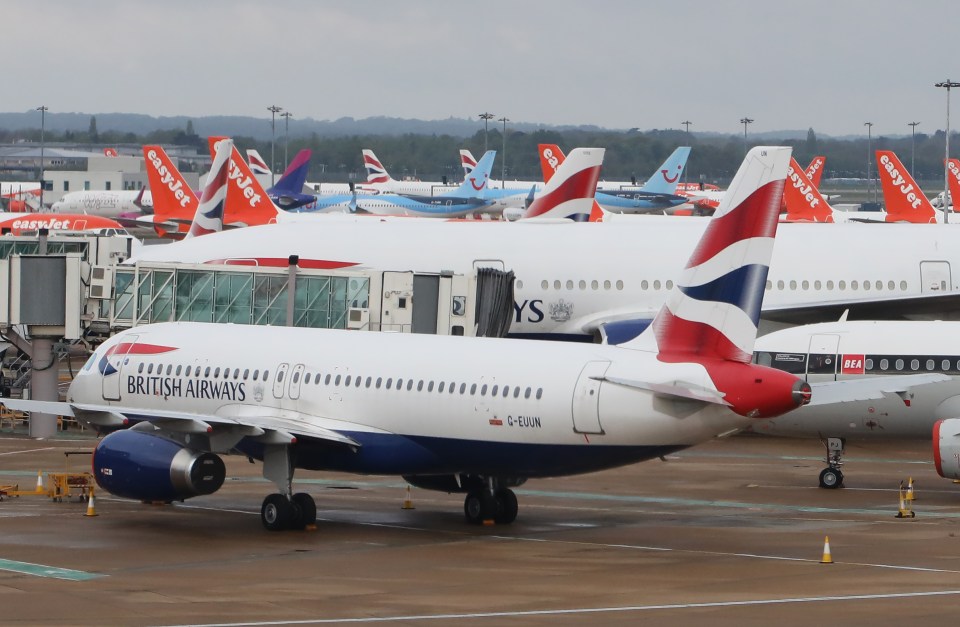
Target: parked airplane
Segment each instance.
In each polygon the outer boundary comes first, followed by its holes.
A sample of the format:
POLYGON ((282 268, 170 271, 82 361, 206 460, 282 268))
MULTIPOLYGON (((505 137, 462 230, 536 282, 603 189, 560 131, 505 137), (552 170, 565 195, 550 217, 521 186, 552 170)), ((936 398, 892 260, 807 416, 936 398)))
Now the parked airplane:
POLYGON ((759 338, 755 347, 755 361, 802 377, 810 383, 837 381, 842 383, 821 397, 821 390, 817 390, 817 404, 792 415, 753 426, 753 431, 779 435, 818 437, 827 443, 827 466, 820 474, 820 487, 835 488, 843 485, 842 460, 846 441, 882 438, 933 438, 934 457, 939 475, 960 480, 960 327, 960 323, 935 321, 840 321, 790 328, 759 338), (881 385, 872 396, 852 401, 848 396, 867 384, 881 385))
POLYGON ((256 149, 247 149, 246 152, 248 166, 255 176, 265 176, 269 177, 271 173, 270 167, 256 149))
POLYGON ((86 190, 67 193, 59 200, 51 205, 51 211, 55 213, 72 214, 84 214, 110 218, 116 218, 123 214, 138 214, 143 213, 144 207, 152 207, 152 194, 146 189, 139 190, 86 190))
MULTIPOLYGON (((686 197, 675 194, 679 180, 690 152, 690 147, 678 147, 644 185, 633 189, 623 189, 616 191, 597 191, 595 200, 604 210, 617 213, 661 213, 686 202, 686 197)), ((544 180, 548 180, 548 173, 555 171, 557 166, 564 161, 564 154, 558 146, 552 144, 538 145, 542 172, 544 176, 544 180)))
POLYGON ((855 211, 840 211, 833 208, 792 158, 784 195, 786 212, 782 220, 789 222, 907 222, 923 224, 929 223, 932 216, 923 209, 915 209, 907 203, 891 204, 888 212, 872 211, 865 212, 855 211))
MULTIPOLYGON (((315 267, 358 267, 435 272, 468 272, 476 267, 491 266, 512 270, 516 273, 514 336, 591 341, 602 337, 613 343, 634 335, 654 317, 683 262, 683 251, 692 249, 708 221, 679 219, 671 216, 635 216, 611 214, 595 225, 561 220, 477 223, 439 220, 315 220, 238 229, 208 236, 203 241, 146 247, 139 258, 145 261, 180 261, 190 263, 238 263, 286 266, 290 254, 315 267)), ((783 224, 768 282, 763 315, 768 324, 798 324, 836 319, 847 308, 855 318, 948 318, 960 312, 960 229, 889 223, 882 228, 860 224, 783 224)), ((264 224, 277 218, 275 209, 262 204, 272 214, 248 224, 264 224)), ((248 218, 227 216, 226 223, 245 222, 248 218)), ((227 203, 239 196, 232 186, 227 203)))
POLYGON ((54 412, 106 430, 135 425, 105 436, 96 447, 92 472, 101 487, 119 496, 147 501, 171 501, 216 491, 225 480, 225 467, 218 455, 236 451, 264 461, 263 473, 280 491, 265 498, 260 514, 266 529, 300 528, 317 520, 312 496, 292 490, 294 468, 403 475, 410 483, 428 489, 465 493, 464 510, 467 521, 511 523, 519 511, 513 488, 531 477, 564 476, 624 465, 667 454, 781 414, 809 402, 812 390, 795 376, 750 362, 790 148, 753 148, 732 184, 727 204, 721 207, 650 330, 626 346, 589 346, 499 339, 194 323, 169 323, 143 326, 120 333, 100 346, 73 380, 64 403, 2 399, 11 409, 54 412))
POLYGON ((160 237, 182 238, 188 232, 200 200, 160 145, 144 145, 143 149, 145 165, 149 185, 154 197, 153 214, 140 215, 135 218, 134 222, 139 225, 153 228, 160 237))
POLYGON ((396 180, 392 177, 379 159, 371 149, 363 149, 362 154, 365 168, 367 172, 367 186, 376 190, 380 193, 409 194, 424 196, 429 196, 450 191, 458 186, 445 181, 396 180))
POLYGON ((267 194, 276 205, 283 210, 288 210, 305 207, 309 208, 317 199, 314 194, 303 193, 312 153, 311 149, 302 149, 297 153, 284 172, 274 185, 266 190, 267 194))
POLYGON ((52 232, 101 232, 126 233, 123 226, 115 220, 95 215, 40 212, 1 212, 0 217, 0 234, 22 235, 35 233, 41 229, 45 229, 52 232))
MULTIPOLYGON (((600 191, 609 189, 618 190, 638 187, 635 179, 631 181, 609 181, 599 180, 597 186, 597 190, 600 191)), ((538 192, 543 184, 537 181, 509 181, 505 184, 509 189, 530 190, 533 186, 538 192)), ((469 149, 460 149, 461 163, 466 176, 476 164, 476 160, 469 149)), ((503 188, 505 183, 491 178, 490 186, 492 189, 503 188)), ((551 154, 551 161, 556 161, 550 167, 551 173, 559 164, 559 160, 554 159, 551 154)), ((544 183, 549 179, 544 178, 544 183)), ((542 153, 540 158, 543 159, 542 153)))
POLYGON ((0 198, 6 199, 10 212, 19 212, 34 211, 40 209, 40 184, 33 182, 6 182, 0 182, 0 198))
POLYGON ((942 214, 938 214, 910 174, 892 151, 876 150, 878 176, 880 180, 886 209, 889 215, 912 215, 921 216, 911 221, 918 222, 935 223, 942 220, 942 214))

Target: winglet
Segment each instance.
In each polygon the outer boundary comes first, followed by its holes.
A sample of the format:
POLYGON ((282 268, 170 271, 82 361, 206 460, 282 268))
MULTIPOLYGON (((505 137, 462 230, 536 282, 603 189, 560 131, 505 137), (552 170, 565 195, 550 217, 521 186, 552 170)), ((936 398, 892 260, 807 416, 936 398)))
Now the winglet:
POLYGON ((878 174, 881 182, 882 190, 887 213, 886 222, 936 223, 936 211, 910 174, 892 151, 878 150, 876 154, 878 174))
POLYGON ((692 356, 729 360, 746 364, 751 361, 768 270, 771 258, 783 191, 791 154, 790 147, 755 147, 749 151, 681 276, 651 326, 635 339, 620 346, 655 351, 666 361, 687 359, 692 356))

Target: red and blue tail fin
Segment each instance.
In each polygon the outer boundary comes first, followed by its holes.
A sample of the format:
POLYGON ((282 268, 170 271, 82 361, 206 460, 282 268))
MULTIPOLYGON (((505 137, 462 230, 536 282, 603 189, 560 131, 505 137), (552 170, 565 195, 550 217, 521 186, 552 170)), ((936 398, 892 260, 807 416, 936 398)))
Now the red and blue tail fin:
POLYGON ((459 151, 461 160, 461 164, 464 171, 464 177, 466 178, 477 165, 477 161, 470 150, 466 149, 460 149, 459 151))
POLYGON ((362 149, 364 165, 367 172, 367 183, 373 185, 388 185, 395 182, 386 170, 381 161, 378 159, 373 151, 369 149, 362 149))
POLYGON ((224 223, 224 213, 230 177, 229 172, 231 156, 234 150, 234 145, 231 139, 224 139, 218 143, 215 156, 200 199, 193 222, 185 239, 222 231, 224 223))
POLYGON ((787 147, 755 147, 748 153, 676 285, 650 327, 636 339, 620 346, 658 352, 663 361, 686 361, 694 357, 747 363, 751 361, 785 182, 792 151, 787 147))
POLYGON ((251 171, 256 175, 270 175, 271 171, 269 166, 256 149, 247 149, 246 151, 248 164, 251 171))
POLYGON ((539 218, 566 218, 578 221, 586 221, 591 214, 605 150, 600 148, 578 148, 573 150, 558 167, 555 173, 530 205, 524 215, 524 219, 539 218))
MULTIPOLYGON (((566 158, 562 150, 556 144, 539 144, 538 149, 540 160, 543 179, 545 183, 548 183, 566 158)), ((587 221, 592 222, 599 222, 603 220, 604 213, 603 210, 594 198, 593 204, 587 221)))

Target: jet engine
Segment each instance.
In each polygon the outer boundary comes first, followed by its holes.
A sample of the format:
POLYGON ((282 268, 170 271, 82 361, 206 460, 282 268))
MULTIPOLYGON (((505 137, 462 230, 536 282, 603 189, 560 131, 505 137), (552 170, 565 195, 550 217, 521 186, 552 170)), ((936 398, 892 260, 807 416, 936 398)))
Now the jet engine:
POLYGON ((955 418, 937 421, 933 428, 933 453, 936 470, 941 477, 952 479, 960 479, 960 419, 955 418))
POLYGON ((756 418, 769 418, 778 416, 809 403, 811 399, 811 386, 804 381, 788 373, 768 367, 730 362, 724 362, 706 367, 710 376, 719 390, 724 393, 724 400, 730 404, 730 409, 741 416, 756 418))
POLYGON ((93 457, 93 470, 96 481, 100 487, 117 496, 145 501, 160 501, 167 502, 213 493, 221 487, 225 479, 225 466, 222 460, 213 453, 191 450, 176 442, 154 435, 132 430, 123 430, 106 435, 96 448, 93 457))

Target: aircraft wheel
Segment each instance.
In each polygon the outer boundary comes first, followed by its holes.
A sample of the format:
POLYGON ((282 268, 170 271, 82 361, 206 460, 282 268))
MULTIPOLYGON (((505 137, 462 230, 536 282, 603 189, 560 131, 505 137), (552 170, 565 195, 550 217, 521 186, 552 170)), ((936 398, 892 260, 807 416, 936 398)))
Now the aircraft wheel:
POLYGON ((267 530, 274 531, 280 531, 288 528, 295 517, 296 512, 294 507, 290 500, 283 495, 276 493, 267 496, 264 500, 261 509, 261 519, 264 526, 267 530))
POLYGON ((828 467, 821 472, 819 478, 819 485, 821 488, 834 489, 841 487, 843 483, 843 475, 839 469, 828 467))
POLYGON ((482 492, 478 491, 470 491, 466 496, 464 502, 464 512, 466 520, 472 524, 482 524, 485 517, 484 504, 484 500, 482 492))
POLYGON ((315 502, 311 495, 304 493, 297 493, 293 495, 293 503, 299 507, 301 515, 301 521, 304 526, 315 524, 317 519, 317 512, 315 502))
POLYGON ((514 492, 509 489, 502 489, 496 493, 497 509, 497 513, 494 518, 497 524, 509 524, 515 521, 518 513, 518 501, 514 492))

